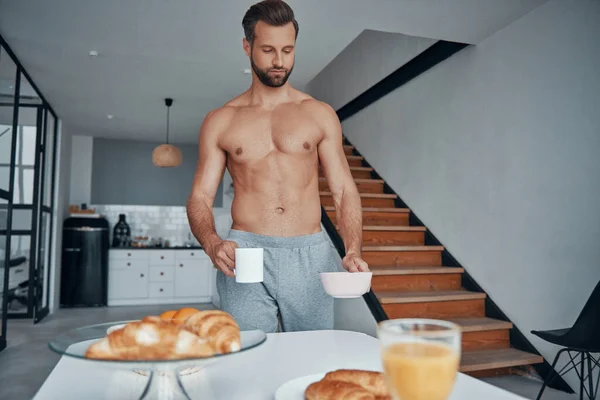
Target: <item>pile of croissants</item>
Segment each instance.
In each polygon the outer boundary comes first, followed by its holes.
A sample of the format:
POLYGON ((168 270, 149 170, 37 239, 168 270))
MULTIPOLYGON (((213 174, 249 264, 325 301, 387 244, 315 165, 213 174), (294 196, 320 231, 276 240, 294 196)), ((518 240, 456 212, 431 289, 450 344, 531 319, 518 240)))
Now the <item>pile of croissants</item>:
POLYGON ((202 311, 192 308, 183 308, 178 310, 170 310, 158 316, 147 316, 138 321, 128 323, 124 326, 109 333, 103 338, 89 346, 85 354, 85 358, 108 360, 165 360, 210 357, 214 355, 235 352, 241 349, 240 329, 234 318, 228 313, 218 310, 210 310, 202 311))
POLYGON ((373 371, 346 369, 341 369, 329 372, 320 380, 309 385, 306 389, 304 394, 306 400, 390 400, 392 399, 386 387, 383 374, 379 372, 373 371))

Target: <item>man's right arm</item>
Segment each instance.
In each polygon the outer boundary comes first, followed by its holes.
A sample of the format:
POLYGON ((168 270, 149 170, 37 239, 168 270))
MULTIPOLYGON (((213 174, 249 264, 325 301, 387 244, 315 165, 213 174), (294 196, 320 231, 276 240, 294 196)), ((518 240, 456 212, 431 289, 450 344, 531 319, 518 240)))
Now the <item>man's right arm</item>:
POLYGON ((216 233, 213 211, 213 204, 218 186, 223 176, 226 165, 226 152, 219 147, 218 141, 219 136, 226 127, 227 121, 216 111, 211 111, 205 118, 200 131, 199 144, 199 158, 190 194, 186 206, 189 224, 192 232, 210 257, 214 264, 228 276, 235 276, 231 270, 234 266, 234 253, 235 243, 223 241, 216 233))

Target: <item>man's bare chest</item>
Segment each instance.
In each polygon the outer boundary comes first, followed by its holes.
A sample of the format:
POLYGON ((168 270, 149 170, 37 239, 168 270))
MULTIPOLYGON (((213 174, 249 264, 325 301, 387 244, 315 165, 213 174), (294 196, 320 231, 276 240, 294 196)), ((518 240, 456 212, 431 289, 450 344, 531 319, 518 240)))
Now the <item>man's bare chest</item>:
POLYGON ((266 115, 245 115, 233 121, 229 128, 222 137, 221 145, 233 161, 244 163, 261 160, 272 154, 281 154, 299 157, 309 157, 315 154, 319 143, 323 137, 322 129, 317 122, 303 114, 294 112, 285 114, 281 113, 266 115))

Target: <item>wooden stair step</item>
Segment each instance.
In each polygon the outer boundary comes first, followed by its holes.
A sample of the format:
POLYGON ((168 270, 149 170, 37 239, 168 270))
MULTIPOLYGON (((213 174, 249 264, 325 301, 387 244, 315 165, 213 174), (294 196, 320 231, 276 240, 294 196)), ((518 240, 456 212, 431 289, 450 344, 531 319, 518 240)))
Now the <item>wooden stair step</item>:
POLYGON ((460 326, 462 339, 461 342, 463 352, 469 351, 480 350, 506 349, 510 348, 510 330, 513 325, 509 322, 483 317, 475 317, 473 318, 465 318, 445 319, 447 320, 456 323, 460 326))
POLYGON ((486 298, 486 293, 472 292, 464 290, 455 290, 453 291, 438 291, 418 292, 396 291, 390 291, 376 292, 376 295, 382 304, 402 304, 413 303, 436 302, 444 302, 466 300, 478 300, 486 298))
POLYGON ((512 326, 511 322, 502 321, 485 317, 473 317, 469 318, 445 318, 443 319, 458 324, 461 330, 461 346, 463 352, 469 351, 482 350, 505 349, 510 348, 510 330, 512 326))
POLYGON ((405 251, 409 252, 422 251, 443 251, 445 246, 363 246, 362 249, 363 252, 401 252, 405 251))
MULTIPOLYGON (((359 178, 355 178, 354 182, 357 188, 360 193, 383 193, 384 189, 384 181, 380 179, 359 178)), ((325 177, 319 177, 319 190, 324 191, 329 191, 329 183, 325 177)))
POLYGON ((464 373, 520 366, 535 364, 543 362, 543 357, 512 348, 504 349, 481 350, 471 351, 463 351, 461 355, 460 372, 464 373))
MULTIPOLYGON (((366 212, 392 213, 410 213, 410 209, 406 208, 384 207, 362 207, 363 213, 366 212)), ((328 211, 335 211, 335 206, 324 206, 325 210, 328 211)))
POLYGON ((464 273, 464 269, 457 267, 435 267, 437 266, 426 267, 428 266, 420 267, 386 266, 373 266, 369 268, 373 275, 374 276, 406 275, 438 274, 457 274, 464 273))
MULTIPOLYGON (((354 178, 354 182, 357 183, 380 183, 382 184, 386 182, 382 179, 368 178, 354 178)), ((327 178, 323 177, 319 177, 319 181, 322 182, 327 182, 327 178)), ((350 169, 358 170, 362 170, 362 168, 356 167, 357 168, 352 168, 350 169)), ((372 170, 372 168, 366 168, 366 170, 372 170)))
POLYGON ((423 226, 387 226, 367 225, 363 225, 363 231, 390 231, 413 232, 424 232, 428 229, 423 226))
MULTIPOLYGON (((410 210, 406 208, 386 208, 388 209, 381 208, 363 207, 363 225, 392 226, 410 226, 410 210), (383 211, 374 211, 376 210, 385 210, 383 211)), ((332 222, 335 224, 337 218, 334 206, 324 206, 327 213, 332 222)))
POLYGON ((348 145, 343 145, 344 153, 347 155, 352 155, 354 148, 354 146, 348 145))
MULTIPOLYGON (((362 206, 379 207, 388 207, 392 208, 394 206, 397 195, 393 194, 375 193, 359 193, 361 200, 362 206)), ((320 191, 321 200, 321 204, 325 206, 334 206, 334 201, 332 192, 320 191)))
MULTIPOLYGON (((425 234, 426 228, 419 226, 392 226, 394 225, 386 226, 364 225, 363 228, 363 245, 379 245, 383 246, 398 245, 406 246, 411 245, 424 245, 425 241, 425 234)), ((339 230, 339 226, 335 227, 339 230)))
POLYGON ((353 155, 347 155, 346 157, 349 166, 362 166, 363 160, 365 159, 361 156, 353 155))
MULTIPOLYGON (((373 172, 373 168, 369 167, 354 166, 350 165, 350 171, 354 179, 367 179, 371 178, 371 173, 373 172)), ((320 167, 319 170, 319 177, 324 177, 324 173, 320 167)))
MULTIPOLYGON (((360 198, 374 198, 391 199, 395 199, 398 197, 396 194, 378 193, 359 193, 360 198)), ((333 193, 329 191, 321 191, 319 192, 320 196, 333 196, 333 193)))
MULTIPOLYGON (((370 225, 363 225, 363 245, 380 246, 421 246, 425 244, 425 236, 426 228, 419 226, 397 225, 382 226, 370 225)), ((336 225, 336 229, 339 231, 340 227, 336 225)))
POLYGON ((445 319, 451 322, 455 323, 460 326, 463 333, 474 332, 488 331, 495 330, 499 330, 512 329, 513 325, 510 321, 504 321, 486 317, 474 317, 466 318, 451 318, 445 319))
POLYGON ((363 207, 363 212, 367 212, 388 213, 410 213, 410 209, 406 208, 388 207, 363 207))
POLYGON ((464 290, 451 290, 447 291, 424 291, 420 292, 414 291, 374 291, 380 302, 389 319, 402 318, 424 318, 443 319, 477 317, 485 317, 485 294, 469 292, 464 290))
POLYGON ((454 270, 453 273, 424 273, 422 270, 420 273, 385 275, 376 275, 372 277, 371 286, 372 290, 378 293, 385 293, 391 291, 415 292, 432 291, 444 291, 461 290, 462 286, 462 269, 458 269, 458 271, 454 270))
POLYGON ((426 246, 422 245, 400 246, 379 246, 363 245, 362 250, 362 258, 371 266, 442 266, 442 256, 443 246, 426 246))

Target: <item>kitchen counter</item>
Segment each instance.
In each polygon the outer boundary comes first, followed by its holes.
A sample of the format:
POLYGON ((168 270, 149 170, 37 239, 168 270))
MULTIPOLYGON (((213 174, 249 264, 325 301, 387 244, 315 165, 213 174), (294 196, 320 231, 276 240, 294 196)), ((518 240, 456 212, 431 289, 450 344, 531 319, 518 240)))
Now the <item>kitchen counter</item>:
POLYGON ((144 248, 136 247, 124 248, 112 247, 109 252, 108 295, 108 305, 113 306, 150 304, 176 304, 210 302, 214 278, 212 274, 213 267, 211 259, 200 246, 188 247, 182 246, 166 247, 152 247, 144 248))

